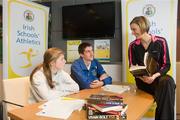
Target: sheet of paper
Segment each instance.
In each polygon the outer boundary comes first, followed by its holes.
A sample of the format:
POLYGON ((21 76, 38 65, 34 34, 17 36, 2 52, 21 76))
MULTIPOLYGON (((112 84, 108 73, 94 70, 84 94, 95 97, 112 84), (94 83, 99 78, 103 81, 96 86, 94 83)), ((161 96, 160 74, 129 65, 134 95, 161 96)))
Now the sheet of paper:
POLYGON ((72 100, 56 99, 57 100, 52 100, 47 102, 40 106, 38 107, 42 109, 40 112, 36 113, 36 115, 51 117, 55 118, 66 119, 69 117, 74 110, 78 110, 81 109, 85 102, 86 101, 78 99, 74 100, 72 98, 72 100))
POLYGON ((35 115, 37 115, 49 117, 58 118, 62 119, 66 119, 70 116, 73 111, 73 109, 72 109, 61 107, 55 106, 57 107, 48 107, 42 110, 35 115))

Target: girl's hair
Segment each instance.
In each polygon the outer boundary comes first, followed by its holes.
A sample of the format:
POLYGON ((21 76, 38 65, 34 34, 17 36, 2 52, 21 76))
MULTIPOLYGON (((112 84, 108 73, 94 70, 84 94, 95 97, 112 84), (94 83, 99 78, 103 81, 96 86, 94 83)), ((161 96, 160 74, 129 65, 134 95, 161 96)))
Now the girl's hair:
POLYGON ((130 23, 130 25, 133 24, 133 23, 138 25, 141 30, 142 33, 147 32, 148 33, 150 28, 150 24, 147 18, 143 16, 138 16, 134 18, 133 19, 130 23))
POLYGON ((48 84, 50 87, 50 88, 54 88, 54 84, 52 80, 52 76, 50 63, 53 62, 54 62, 60 57, 58 56, 64 55, 64 53, 61 49, 57 48, 49 48, 44 54, 44 58, 43 63, 37 66, 32 72, 30 76, 30 80, 32 83, 33 79, 32 81, 34 73, 43 67, 43 72, 47 80, 48 84))

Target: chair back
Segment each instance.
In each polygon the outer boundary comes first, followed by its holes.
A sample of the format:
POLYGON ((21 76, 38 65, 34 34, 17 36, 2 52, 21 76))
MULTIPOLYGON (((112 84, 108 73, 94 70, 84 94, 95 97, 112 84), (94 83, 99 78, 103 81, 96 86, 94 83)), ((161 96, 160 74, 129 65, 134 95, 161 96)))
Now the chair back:
POLYGON ((23 106, 28 104, 28 100, 30 96, 30 84, 29 77, 22 77, 20 78, 4 79, 3 82, 4 96, 4 100, 8 102, 17 104, 23 106))

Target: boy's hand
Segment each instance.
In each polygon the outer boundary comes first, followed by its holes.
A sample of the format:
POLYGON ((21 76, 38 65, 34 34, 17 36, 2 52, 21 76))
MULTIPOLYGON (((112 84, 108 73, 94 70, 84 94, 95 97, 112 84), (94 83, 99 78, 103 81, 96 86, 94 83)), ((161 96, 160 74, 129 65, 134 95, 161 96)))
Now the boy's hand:
POLYGON ((103 84, 103 81, 95 80, 92 82, 91 81, 90 88, 97 88, 103 86, 104 82, 103 84))

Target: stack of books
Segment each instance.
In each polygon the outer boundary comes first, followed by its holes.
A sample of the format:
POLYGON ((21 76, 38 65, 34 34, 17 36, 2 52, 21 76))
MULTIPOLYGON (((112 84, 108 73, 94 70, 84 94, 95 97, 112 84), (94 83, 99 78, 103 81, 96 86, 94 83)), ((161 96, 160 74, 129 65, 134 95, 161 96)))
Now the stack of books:
POLYGON ((87 103, 86 108, 87 106, 87 116, 88 120, 126 120, 127 116, 126 113, 126 109, 127 111, 128 105, 124 103, 123 102, 123 98, 121 96, 109 95, 105 95, 93 94, 87 99, 87 103))

